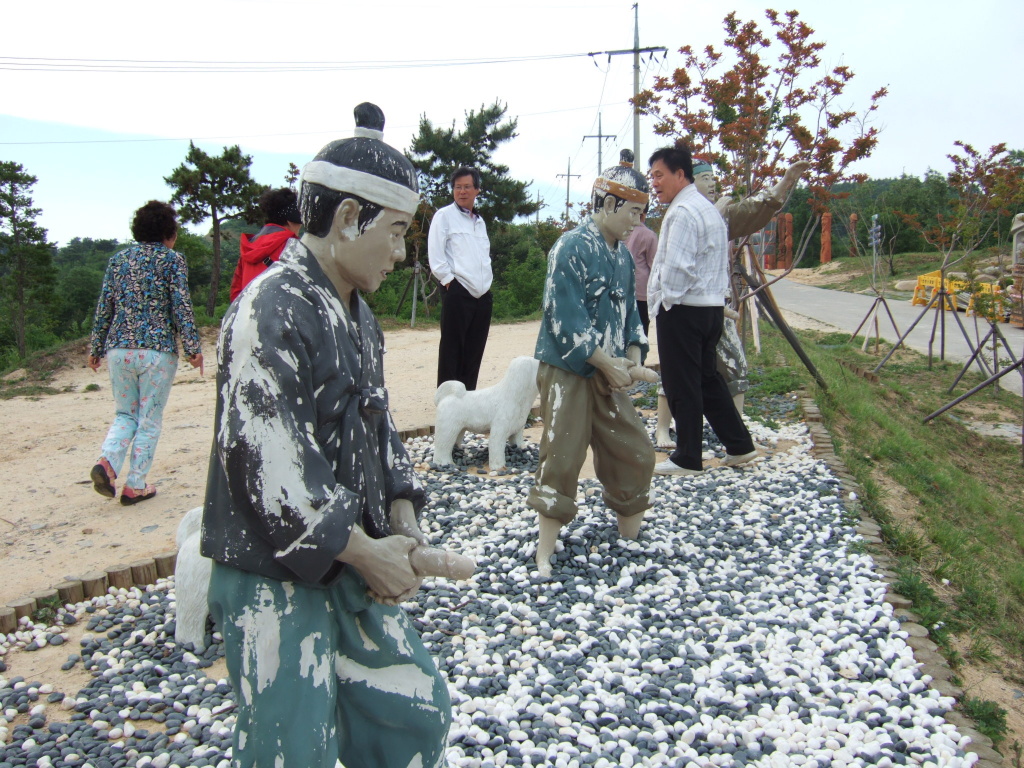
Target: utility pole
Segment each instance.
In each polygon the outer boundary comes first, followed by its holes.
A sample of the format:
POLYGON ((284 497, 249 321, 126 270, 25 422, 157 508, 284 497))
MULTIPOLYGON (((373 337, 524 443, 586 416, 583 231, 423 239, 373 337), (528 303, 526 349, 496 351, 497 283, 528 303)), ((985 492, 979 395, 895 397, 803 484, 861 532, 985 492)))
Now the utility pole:
MULTIPOLYGON (((640 88, 640 53, 667 52, 667 48, 661 46, 640 48, 639 43, 638 10, 638 3, 634 3, 632 7, 634 11, 634 48, 599 52, 593 52, 587 55, 595 56, 602 52, 607 55, 610 61, 611 56, 623 54, 633 54, 633 72, 634 76, 633 89, 633 95, 634 99, 638 96, 640 88)), ((640 112, 634 103, 633 110, 633 149, 636 163, 640 165, 640 112)))
POLYGON ((556 174, 556 178, 564 176, 567 178, 565 219, 567 226, 570 220, 569 216, 570 204, 569 200, 570 190, 570 185, 571 177, 580 177, 580 174, 571 174, 571 157, 569 157, 567 164, 567 174, 556 174))
POLYGON ((582 139, 592 138, 596 138, 599 140, 598 149, 598 172, 597 174, 599 177, 603 169, 602 158, 602 146, 601 142, 605 139, 614 139, 615 135, 607 135, 603 134, 601 125, 602 116, 599 111, 599 131, 597 135, 585 135, 582 139))

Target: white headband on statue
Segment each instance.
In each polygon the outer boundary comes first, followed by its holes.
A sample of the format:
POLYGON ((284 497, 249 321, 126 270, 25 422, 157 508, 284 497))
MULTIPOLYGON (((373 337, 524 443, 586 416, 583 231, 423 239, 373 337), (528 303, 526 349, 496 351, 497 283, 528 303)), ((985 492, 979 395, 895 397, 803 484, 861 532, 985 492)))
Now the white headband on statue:
POLYGON ((313 161, 305 165, 301 176, 302 181, 319 184, 336 191, 347 192, 384 207, 395 209, 410 214, 415 213, 419 202, 419 194, 400 184, 387 180, 369 173, 339 166, 325 161, 313 161))

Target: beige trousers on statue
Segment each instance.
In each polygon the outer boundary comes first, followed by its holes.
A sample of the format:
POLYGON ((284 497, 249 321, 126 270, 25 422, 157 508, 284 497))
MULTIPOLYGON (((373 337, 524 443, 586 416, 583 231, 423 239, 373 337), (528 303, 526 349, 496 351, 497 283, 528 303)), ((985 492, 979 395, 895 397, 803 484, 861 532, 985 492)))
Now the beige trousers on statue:
POLYGON ((656 453, 644 425, 626 392, 610 392, 602 375, 584 378, 542 362, 539 367, 537 381, 541 399, 541 418, 544 424, 534 485, 529 494, 528 504, 542 516, 559 520, 563 524, 571 522, 577 514, 576 498, 579 475, 585 460, 588 446, 592 447, 595 472, 602 485, 605 504, 617 513, 627 517, 639 514, 651 506, 649 494, 656 453))

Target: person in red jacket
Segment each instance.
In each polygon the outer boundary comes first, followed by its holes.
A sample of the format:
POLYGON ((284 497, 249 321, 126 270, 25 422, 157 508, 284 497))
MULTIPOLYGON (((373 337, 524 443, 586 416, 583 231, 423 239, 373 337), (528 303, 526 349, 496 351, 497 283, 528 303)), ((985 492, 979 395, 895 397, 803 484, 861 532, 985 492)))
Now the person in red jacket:
POLYGON ((230 301, 234 301, 241 291, 257 276, 278 259, 289 239, 297 237, 301 226, 296 192, 288 187, 266 191, 260 198, 259 205, 266 222, 260 231, 254 235, 243 234, 240 239, 240 257, 231 284, 230 301))

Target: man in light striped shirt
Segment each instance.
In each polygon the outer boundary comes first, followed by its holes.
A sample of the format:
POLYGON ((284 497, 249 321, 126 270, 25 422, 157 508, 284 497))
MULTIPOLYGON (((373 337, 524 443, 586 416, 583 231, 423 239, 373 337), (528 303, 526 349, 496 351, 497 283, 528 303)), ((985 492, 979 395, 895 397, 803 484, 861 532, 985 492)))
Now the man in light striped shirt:
POLYGON ((698 475, 702 470, 702 436, 704 416, 727 450, 724 466, 736 466, 758 457, 749 433, 733 403, 728 387, 716 366, 716 346, 723 330, 725 297, 729 291, 729 263, 728 236, 725 222, 712 203, 702 196, 694 184, 692 155, 686 146, 660 148, 649 158, 652 186, 660 202, 670 204, 664 216, 657 251, 648 284, 648 308, 656 326, 663 385, 676 428, 677 445, 670 457, 655 466, 655 473, 665 475, 698 475))

